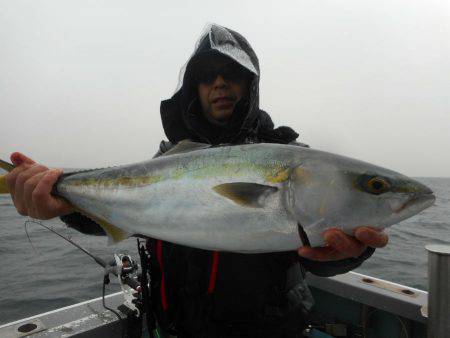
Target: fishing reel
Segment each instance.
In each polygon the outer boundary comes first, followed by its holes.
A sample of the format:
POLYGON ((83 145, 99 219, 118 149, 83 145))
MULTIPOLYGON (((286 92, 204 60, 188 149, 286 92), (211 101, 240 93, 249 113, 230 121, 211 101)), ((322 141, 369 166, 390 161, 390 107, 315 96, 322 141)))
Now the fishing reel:
POLYGON ((131 275, 133 276, 137 271, 139 267, 139 265, 134 261, 130 255, 124 254, 114 254, 115 264, 116 262, 117 270, 118 274, 122 276, 123 278, 127 277, 131 275))
POLYGON ((120 311, 128 315, 132 314, 139 318, 140 315, 140 309, 136 305, 139 301, 140 293, 141 289, 140 284, 138 280, 138 270, 139 266, 129 255, 123 254, 114 254, 115 268, 117 275, 118 280, 124 296, 124 302, 119 308, 120 311))
POLYGON ((143 320, 145 317, 148 335, 152 338, 160 336, 157 330, 156 323, 151 303, 151 298, 149 292, 149 280, 148 272, 150 268, 149 255, 145 246, 141 244, 138 239, 138 250, 141 263, 140 270, 138 264, 129 255, 123 254, 114 254, 114 269, 118 278, 119 283, 123 292, 124 302, 117 309, 127 316, 127 331, 129 337, 142 337, 143 320))
MULTIPOLYGON (((130 255, 124 254, 114 254, 114 260, 107 264, 99 259, 99 264, 105 267, 103 294, 104 298, 104 286, 109 283, 109 276, 112 272, 117 278, 124 296, 124 302, 116 308, 126 316, 126 329, 129 337, 142 337, 142 331, 143 319, 144 317, 150 337, 159 337, 156 326, 156 321, 153 313, 149 291, 149 281, 148 277, 149 265, 149 255, 145 246, 141 244, 138 239, 138 250, 141 263, 141 267, 130 255), (142 313, 146 313, 145 317, 142 313)), ((103 299, 103 306, 116 314, 122 324, 121 316, 112 309, 106 307, 103 299)))

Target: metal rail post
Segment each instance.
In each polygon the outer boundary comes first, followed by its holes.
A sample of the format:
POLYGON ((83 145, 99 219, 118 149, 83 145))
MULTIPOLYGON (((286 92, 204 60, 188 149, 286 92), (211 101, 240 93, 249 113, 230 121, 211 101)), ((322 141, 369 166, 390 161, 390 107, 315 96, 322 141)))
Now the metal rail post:
POLYGON ((428 296, 428 323, 427 332, 428 338, 446 338, 450 337, 450 245, 443 245, 431 244, 426 246, 428 253, 428 281, 429 285, 428 296))

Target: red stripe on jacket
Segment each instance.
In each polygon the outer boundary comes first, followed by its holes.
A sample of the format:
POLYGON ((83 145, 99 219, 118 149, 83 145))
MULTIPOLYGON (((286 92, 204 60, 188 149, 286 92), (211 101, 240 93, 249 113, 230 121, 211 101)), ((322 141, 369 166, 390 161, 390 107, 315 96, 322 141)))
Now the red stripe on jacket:
POLYGON ((215 251, 213 253, 212 262, 211 271, 208 288, 207 294, 212 294, 214 291, 216 283, 217 274, 218 266, 219 252, 215 251))
POLYGON ((163 310, 166 311, 168 310, 168 306, 166 294, 165 276, 164 272, 163 255, 162 257, 163 249, 163 243, 161 240, 157 240, 157 248, 156 253, 158 262, 160 266, 161 272, 161 286, 160 290, 161 296, 161 301, 163 310))

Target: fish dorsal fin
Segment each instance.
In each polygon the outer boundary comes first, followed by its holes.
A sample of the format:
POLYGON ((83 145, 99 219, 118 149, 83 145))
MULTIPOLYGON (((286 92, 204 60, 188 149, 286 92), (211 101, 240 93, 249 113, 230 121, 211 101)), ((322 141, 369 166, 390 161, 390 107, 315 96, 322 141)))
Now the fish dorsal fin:
POLYGON ((214 191, 223 196, 229 199, 235 203, 242 206, 256 208, 260 208, 264 207, 264 202, 267 197, 272 194, 277 192, 279 188, 271 186, 254 183, 236 182, 234 183, 227 183, 218 185, 212 188, 214 191))
POLYGON ((212 146, 210 144, 195 142, 194 142, 187 139, 179 142, 172 148, 163 154, 166 156, 176 154, 189 152, 191 151, 209 148, 212 146))

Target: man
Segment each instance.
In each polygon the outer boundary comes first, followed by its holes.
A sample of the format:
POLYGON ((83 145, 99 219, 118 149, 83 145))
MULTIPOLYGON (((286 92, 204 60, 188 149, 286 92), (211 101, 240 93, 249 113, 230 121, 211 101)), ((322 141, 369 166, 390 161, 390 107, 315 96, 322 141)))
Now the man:
MULTIPOLYGON (((312 304, 311 296, 304 282, 304 270, 323 276, 328 276, 346 272, 358 266, 373 253, 375 247, 384 247, 388 236, 369 227, 359 227, 352 238, 336 228, 328 230, 323 234, 328 246, 320 248, 302 247, 297 252, 288 252, 248 255, 232 253, 221 253, 195 249, 156 240, 149 240, 149 247, 153 254, 152 275, 152 294, 154 310, 160 326, 169 331, 174 330, 181 337, 300 337, 305 317, 312 304)), ((268 114, 259 109, 259 64, 255 53, 247 41, 239 33, 217 25, 210 25, 202 35, 194 52, 186 65, 179 88, 172 98, 161 103, 161 113, 163 126, 169 142, 162 141, 157 156, 161 156, 175 144, 185 139, 214 145, 264 142, 302 145, 294 141, 299 135, 288 127, 275 128, 268 114)), ((67 223, 83 232, 99 233, 98 226, 88 219, 74 212, 66 202, 51 195, 51 188, 61 174, 61 170, 50 170, 15 152, 10 158, 18 167, 7 176, 7 182, 15 205, 20 214, 44 219, 60 216, 67 223)))

